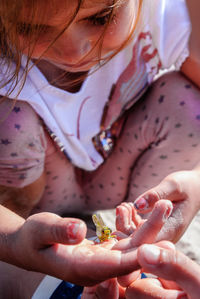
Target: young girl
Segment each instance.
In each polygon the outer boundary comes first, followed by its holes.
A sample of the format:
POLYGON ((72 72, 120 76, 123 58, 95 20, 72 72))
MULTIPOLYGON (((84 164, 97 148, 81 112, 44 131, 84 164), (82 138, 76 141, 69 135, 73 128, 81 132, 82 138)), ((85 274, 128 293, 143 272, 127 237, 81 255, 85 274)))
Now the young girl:
MULTIPOLYGON (((68 265, 73 266, 73 262, 68 263, 72 255, 65 256, 67 263, 61 263, 63 245, 55 252, 55 243, 73 244, 84 238, 85 228, 79 220, 63 219, 54 214, 63 215, 83 214, 96 209, 111 208, 126 200, 132 201, 140 194, 153 187, 173 171, 185 170, 191 185, 185 187, 184 197, 191 191, 190 187, 194 184, 193 193, 197 193, 198 185, 190 176, 190 171, 199 161, 200 119, 199 90, 190 80, 200 85, 196 40, 191 33, 193 23, 192 12, 190 20, 186 1, 182 0, 169 1, 127 0, 116 0, 112 1, 100 0, 69 1, 65 0, 37 1, 0 1, 1 70, 0 143, 0 156, 1 228, 2 244, 0 254, 2 260, 24 268, 46 273, 82 284, 87 283, 78 275, 60 274, 59 268, 68 265), (179 72, 168 74, 153 82, 159 70, 173 66, 188 76, 186 78, 179 72), (40 248, 54 244, 46 251, 46 261, 42 263, 40 248), (35 214, 44 211, 56 214, 44 213, 35 214), (23 219, 32 214, 26 221, 23 219), (54 261, 59 260, 58 266, 54 261)), ((178 233, 180 224, 184 224, 183 232, 189 220, 184 222, 183 212, 187 205, 183 205, 173 213, 178 233)), ((199 203, 195 195, 194 209, 190 209, 190 221, 199 208, 199 203)), ((176 194, 182 194, 177 183, 179 177, 173 178, 176 194)), ((198 180, 198 170, 192 175, 198 180)), ((189 3, 189 8, 195 8, 189 3)), ((171 240, 177 236, 170 236, 171 240)))

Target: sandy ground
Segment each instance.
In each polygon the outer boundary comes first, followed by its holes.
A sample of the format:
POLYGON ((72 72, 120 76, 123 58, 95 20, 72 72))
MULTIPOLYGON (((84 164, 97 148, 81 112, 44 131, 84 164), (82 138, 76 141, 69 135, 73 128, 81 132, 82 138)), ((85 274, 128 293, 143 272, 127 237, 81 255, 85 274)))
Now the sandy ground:
MULTIPOLYGON (((177 248, 184 253, 193 260, 199 263, 200 265, 200 212, 199 212, 194 219, 181 239, 176 245, 177 248)), ((114 222, 115 220, 115 211, 113 210, 109 210, 105 211, 98 211, 100 212, 103 219, 107 226, 108 226, 114 230, 115 228, 114 222)))

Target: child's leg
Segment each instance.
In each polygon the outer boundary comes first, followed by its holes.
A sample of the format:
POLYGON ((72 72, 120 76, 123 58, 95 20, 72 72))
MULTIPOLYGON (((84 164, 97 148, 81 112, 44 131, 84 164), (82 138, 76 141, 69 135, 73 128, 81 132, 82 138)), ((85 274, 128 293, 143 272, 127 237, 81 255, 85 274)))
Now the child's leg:
POLYGON ((195 86, 185 77, 178 73, 173 73, 161 77, 154 85, 146 100, 146 114, 144 111, 143 116, 149 118, 149 124, 142 124, 143 132, 140 136, 145 139, 149 143, 149 147, 142 153, 133 169, 131 176, 131 183, 129 191, 129 196, 128 200, 133 200, 142 193, 155 186, 170 173, 181 170, 191 170, 200 160, 200 90, 195 86), (154 140, 150 141, 153 136, 154 140))
POLYGON ((100 169, 88 176, 88 181, 85 187, 85 190, 88 196, 88 203, 95 208, 111 208, 125 199, 129 200, 133 200, 143 192, 158 184, 164 177, 172 172, 180 170, 191 170, 200 159, 200 91, 186 78, 179 73, 174 72, 164 75, 156 81, 148 91, 143 99, 139 101, 129 113, 124 129, 114 151, 110 157, 100 169))

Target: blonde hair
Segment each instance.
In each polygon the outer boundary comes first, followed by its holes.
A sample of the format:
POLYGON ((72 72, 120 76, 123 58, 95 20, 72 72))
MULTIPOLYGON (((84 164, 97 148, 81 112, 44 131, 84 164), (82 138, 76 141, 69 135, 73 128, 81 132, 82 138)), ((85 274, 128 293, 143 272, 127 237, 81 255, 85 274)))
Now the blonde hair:
MULTIPOLYGON (((0 88, 10 83, 11 83, 8 95, 12 92, 21 80, 20 75, 20 71, 23 52, 20 45, 19 40, 19 30, 20 16, 24 9, 27 5, 29 9, 29 25, 34 24, 34 19, 39 15, 45 14, 45 10, 40 9, 40 5, 37 3, 41 4, 42 0, 0 0, 0 46, 1 66, 6 66, 7 70, 7 76, 4 81, 0 83, 0 88), (12 73, 9 71, 11 64, 12 66, 14 61, 16 67, 12 73)), ((34 47, 37 43, 37 35, 42 31, 40 26, 29 27, 34 29, 34 36, 30 30, 28 37, 28 47, 27 62, 25 67, 23 70, 23 84, 26 79, 28 72, 28 68, 31 57, 34 47)), ((73 14, 71 18, 63 29, 50 43, 45 52, 52 46, 54 42, 58 39, 71 23, 73 21, 84 2, 84 0, 77 0, 77 4, 73 14)), ((101 54, 104 35, 111 20, 112 13, 106 24, 103 32, 101 36, 96 43, 95 46, 99 45, 99 62, 102 61, 101 54)), ((134 26, 133 30, 121 46, 111 55, 105 59, 103 59, 103 64, 109 60, 121 50, 128 42, 134 30, 135 26, 134 26)), ((113 8, 121 4, 124 0, 113 0, 112 8, 113 8)), ((142 0, 138 0, 139 4, 138 12, 135 24, 136 25, 140 12, 142 0)), ((58 0, 52 0, 47 4, 52 6, 52 9, 55 9, 54 4, 58 0)), ((24 86, 22 85, 20 89, 24 86)))

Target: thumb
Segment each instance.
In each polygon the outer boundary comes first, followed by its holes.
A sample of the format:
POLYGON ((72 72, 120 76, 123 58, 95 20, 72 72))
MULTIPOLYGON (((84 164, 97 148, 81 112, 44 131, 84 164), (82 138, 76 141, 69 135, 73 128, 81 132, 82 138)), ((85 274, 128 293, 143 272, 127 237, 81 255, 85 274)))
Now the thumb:
POLYGON ((31 234, 34 247, 41 248, 48 246, 55 243, 59 243, 71 245, 77 244, 81 242, 85 238, 86 232, 86 227, 85 223, 81 220, 74 218, 64 218, 52 213, 44 213, 39 213, 31 216, 26 220, 25 225, 27 234, 31 234))
POLYGON ((138 250, 138 260, 141 266, 144 270, 144 272, 149 272, 167 280, 171 280, 177 283, 187 294, 189 296, 194 299, 199 299, 200 279, 200 266, 198 265, 180 252, 174 249, 161 248, 157 246, 153 245, 148 245, 146 244, 141 246, 138 250))
POLYGON ((166 199, 172 201, 172 202, 181 200, 185 199, 185 193, 181 191, 180 185, 177 179, 176 180, 176 175, 172 176, 169 176, 164 179, 160 184, 144 193, 135 200, 134 205, 136 209, 137 209, 139 213, 147 213, 151 211, 155 203, 156 202, 162 199, 166 199))

